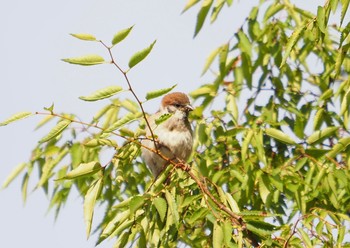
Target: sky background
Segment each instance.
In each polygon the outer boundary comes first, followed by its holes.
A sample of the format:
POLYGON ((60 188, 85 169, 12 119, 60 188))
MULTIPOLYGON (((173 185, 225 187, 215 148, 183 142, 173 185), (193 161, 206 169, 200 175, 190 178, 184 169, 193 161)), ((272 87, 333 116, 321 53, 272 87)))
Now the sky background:
MULTIPOLYGON (((75 66, 60 61, 64 58, 96 53, 108 59, 108 52, 98 43, 81 41, 70 36, 69 33, 90 33, 109 44, 115 33, 122 29, 135 25, 131 34, 114 50, 115 58, 122 68, 126 68, 131 55, 148 46, 157 38, 157 42, 150 55, 130 72, 129 78, 138 96, 143 100, 146 92, 169 87, 177 83, 176 91, 190 92, 202 84, 211 82, 213 75, 200 76, 205 60, 211 51, 228 40, 234 31, 240 27, 252 6, 259 1, 235 1, 232 7, 224 10, 214 25, 206 24, 197 37, 193 38, 195 24, 198 7, 181 14, 183 8, 187 1, 153 0, 136 1, 106 0, 95 1, 89 0, 62 1, 26 0, 14 0, 0 2, 0 28, 1 32, 0 47, 0 121, 16 113, 22 111, 40 111, 54 103, 56 112, 77 113, 82 120, 89 121, 92 115, 107 102, 90 103, 79 100, 79 96, 86 95, 98 89, 117 84, 126 88, 126 83, 113 66, 107 65, 88 67, 75 66)), ((97 238, 95 234, 86 241, 83 217, 82 199, 75 194, 71 195, 66 205, 61 211, 59 218, 55 221, 53 212, 47 212, 49 201, 41 190, 29 193, 25 207, 21 198, 21 180, 17 179, 5 190, 0 190, 0 247, 13 248, 21 247, 52 248, 71 247, 78 248, 93 247, 97 238)), ((49 129, 33 131, 41 117, 33 117, 0 128, 0 185, 17 164, 28 160, 31 150, 49 129)), ((293 2, 315 13, 317 9, 324 1, 298 1, 293 2)), ((144 105, 148 112, 157 111, 159 98, 144 105)), ((107 241, 97 247, 112 247, 113 242, 107 241)), ((95 214, 96 219, 103 210, 97 208, 95 214)), ((131 93, 125 93, 122 97, 131 97, 131 93)), ((28 187, 32 190, 35 179, 28 187)))

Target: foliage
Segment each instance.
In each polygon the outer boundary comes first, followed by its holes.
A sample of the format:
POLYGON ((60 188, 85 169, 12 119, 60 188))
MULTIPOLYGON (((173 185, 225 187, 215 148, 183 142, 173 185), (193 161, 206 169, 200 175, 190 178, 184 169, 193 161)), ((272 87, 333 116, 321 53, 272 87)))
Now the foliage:
MULTIPOLYGON (((90 34, 71 34, 80 40, 98 43, 106 48, 110 55, 109 62, 97 54, 65 59, 69 63, 83 65, 112 64, 124 76, 126 86, 111 86, 79 98, 86 101, 96 101, 108 98, 110 102, 91 118, 90 122, 81 121, 73 114, 55 113, 53 105, 44 112, 21 112, 2 122, 0 127, 34 114, 44 116, 38 128, 55 118, 58 123, 40 141, 28 162, 20 164, 2 185, 6 187, 23 172, 22 195, 26 200, 28 183, 34 168, 39 169, 40 175, 36 188, 42 188, 50 197, 50 208, 54 208, 58 214, 74 186, 84 199, 84 213, 87 237, 92 229, 94 206, 102 204, 106 207, 105 216, 95 229, 100 233, 98 244, 111 237, 116 238, 115 248, 135 243, 140 247, 174 247, 181 243, 196 247, 247 247, 251 246, 280 247, 312 247, 316 246, 337 247, 349 246, 350 170, 350 137, 349 133, 350 71, 350 22, 344 23, 350 0, 330 0, 315 10, 316 15, 285 1, 262 2, 253 8, 239 30, 226 42, 210 54, 204 67, 204 73, 210 68, 217 71, 217 77, 191 93, 192 98, 201 102, 191 115, 195 133, 194 153, 187 165, 172 162, 157 179, 153 179, 140 158, 140 140, 145 138, 145 114, 143 103, 135 93, 127 73, 150 54, 155 42, 131 56, 128 70, 123 70, 113 57, 113 49, 132 32, 132 27, 121 30, 113 37, 110 47, 90 34), (99 157, 108 149, 114 149, 114 155, 107 164, 100 165, 99 157), (329 25, 330 16, 336 14, 339 7, 339 24, 329 25), (120 100, 118 95, 129 91, 134 99, 120 100), (214 110, 213 101, 219 101, 223 107, 214 110)), ((231 0, 190 0, 185 7, 184 12, 201 2, 194 34, 199 34, 209 14, 213 23, 225 6, 234 6, 231 0)), ((170 92, 171 88, 146 93, 146 101, 170 92)))

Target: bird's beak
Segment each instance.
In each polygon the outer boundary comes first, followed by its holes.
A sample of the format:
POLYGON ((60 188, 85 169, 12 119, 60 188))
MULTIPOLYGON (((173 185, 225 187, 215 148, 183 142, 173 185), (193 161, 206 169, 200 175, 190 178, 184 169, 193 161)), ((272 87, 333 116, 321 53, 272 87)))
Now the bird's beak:
POLYGON ((194 108, 190 105, 186 105, 185 108, 186 112, 189 112, 194 110, 194 108))

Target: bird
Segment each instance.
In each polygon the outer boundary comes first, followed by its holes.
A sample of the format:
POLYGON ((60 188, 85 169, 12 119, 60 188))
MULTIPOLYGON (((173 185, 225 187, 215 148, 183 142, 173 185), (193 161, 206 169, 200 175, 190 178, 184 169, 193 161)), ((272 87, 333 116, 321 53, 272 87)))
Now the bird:
POLYGON ((165 160, 156 153, 154 151, 158 150, 163 156, 177 163, 186 162, 192 152, 193 140, 193 132, 188 118, 189 112, 193 110, 188 97, 185 93, 179 92, 175 92, 166 95, 162 98, 159 110, 154 114, 147 118, 149 125, 152 130, 152 133, 146 124, 146 139, 142 140, 141 155, 147 165, 155 178, 156 178, 169 163, 169 162, 165 160), (170 114, 169 118, 157 125, 156 120, 163 116, 170 114), (146 148, 154 149, 152 151, 146 148))

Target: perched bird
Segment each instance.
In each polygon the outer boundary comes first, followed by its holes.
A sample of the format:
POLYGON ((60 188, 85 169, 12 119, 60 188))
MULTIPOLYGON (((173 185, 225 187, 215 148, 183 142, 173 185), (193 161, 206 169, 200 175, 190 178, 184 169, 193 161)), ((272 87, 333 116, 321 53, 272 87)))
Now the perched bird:
MULTIPOLYGON (((193 110, 188 97, 185 93, 175 92, 166 95, 163 97, 159 111, 149 117, 148 121, 152 130, 158 149, 162 155, 177 162, 186 161, 189 157, 192 151, 193 139, 193 133, 188 118, 189 112, 193 110), (165 114, 172 114, 169 118, 157 125, 155 121, 165 114)), ((155 153, 143 147, 142 148, 142 156, 154 176, 156 178, 168 163, 168 162, 155 153)), ((154 142, 150 131, 148 127, 146 127, 146 134, 147 138, 141 142, 145 146, 156 150, 154 142)))

